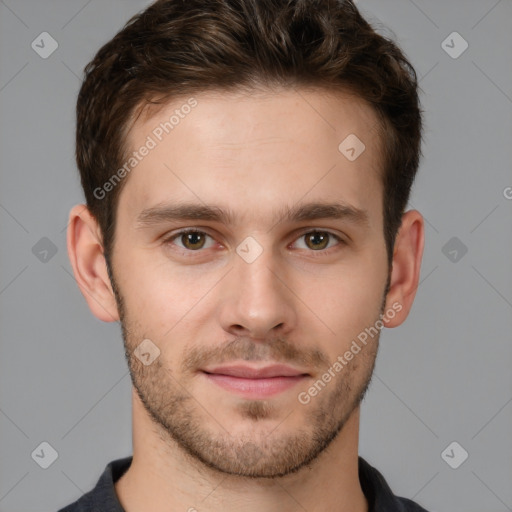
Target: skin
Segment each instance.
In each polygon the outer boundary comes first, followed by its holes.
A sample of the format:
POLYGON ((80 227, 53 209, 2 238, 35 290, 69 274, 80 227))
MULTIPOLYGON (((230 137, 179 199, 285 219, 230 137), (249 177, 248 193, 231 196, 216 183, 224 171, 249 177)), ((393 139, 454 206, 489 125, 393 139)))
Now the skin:
MULTIPOLYGON (((108 277, 99 227, 84 205, 76 205, 69 214, 68 249, 76 280, 94 315, 105 322, 120 320, 133 386, 133 463, 114 487, 126 512, 190 510, 207 511, 338 511, 365 512, 369 508, 358 479, 358 446, 360 402, 370 382, 378 347, 376 335, 305 405, 298 400, 349 348, 358 335, 384 315, 385 327, 399 326, 409 314, 418 284, 424 240, 424 220, 417 210, 406 211, 394 246, 392 272, 388 272, 382 213, 381 149, 374 111, 359 99, 342 92, 334 95, 318 89, 283 89, 257 93, 211 92, 196 94, 197 105, 131 172, 120 196, 113 261, 114 287, 108 277), (222 363, 240 362, 258 368, 281 361, 301 370, 308 375, 291 388, 267 398, 249 399, 212 383, 200 369, 222 363), (144 209, 177 201, 212 204, 232 211, 235 223, 199 220, 164 221, 150 226, 137 226, 137 217, 144 209), (290 221, 274 213, 298 203, 339 201, 366 212, 367 222, 355 222, 349 218, 290 221), (367 148, 355 161, 349 161, 337 148, 349 134, 357 134, 367 148), (132 353, 144 339, 149 339, 161 352, 152 364, 144 365, 132 353), (260 246, 263 252, 249 264, 235 249, 250 235, 260 246), (204 233, 197 238, 178 237, 165 241, 180 229, 193 227, 204 233), (324 234, 320 239, 308 236, 314 229, 324 234)), ((129 148, 138 149, 152 131, 187 100, 175 98, 150 119, 140 117, 129 133, 129 148)))

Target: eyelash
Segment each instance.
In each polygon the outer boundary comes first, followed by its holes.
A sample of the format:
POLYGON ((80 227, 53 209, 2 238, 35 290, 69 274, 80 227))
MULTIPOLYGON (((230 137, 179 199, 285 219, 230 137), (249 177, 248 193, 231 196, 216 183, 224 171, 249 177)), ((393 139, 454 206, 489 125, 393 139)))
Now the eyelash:
MULTIPOLYGON (((330 249, 335 249, 337 246, 346 244, 345 240, 330 231, 317 229, 313 229, 311 230, 302 232, 297 238, 298 240, 306 235, 316 233, 327 234, 339 243, 335 246, 315 251, 311 249, 307 252, 323 254, 329 253, 330 249)), ((166 245, 170 245, 176 239, 183 235, 192 234, 202 234, 214 239, 211 235, 206 232, 193 228, 189 228, 174 233, 164 239, 163 242, 166 245)), ((182 247, 177 246, 182 251, 188 253, 200 253, 207 249, 192 250, 182 247)))

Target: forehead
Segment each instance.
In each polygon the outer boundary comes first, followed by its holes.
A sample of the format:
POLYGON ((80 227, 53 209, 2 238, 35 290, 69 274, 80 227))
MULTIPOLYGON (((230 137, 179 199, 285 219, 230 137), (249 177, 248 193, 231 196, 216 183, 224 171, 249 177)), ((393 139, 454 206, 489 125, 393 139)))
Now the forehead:
POLYGON ((274 212, 284 204, 291 204, 300 200, 337 199, 361 209, 373 208, 377 214, 380 207, 382 161, 378 119, 372 108, 359 98, 346 92, 333 93, 317 89, 286 89, 278 91, 238 92, 208 92, 175 98, 150 116, 140 116, 127 135, 128 154, 136 164, 131 170, 120 198, 120 209, 125 208, 125 214, 133 217, 142 210, 160 203, 182 200, 218 204, 243 215, 258 210, 263 217, 265 209, 274 212))

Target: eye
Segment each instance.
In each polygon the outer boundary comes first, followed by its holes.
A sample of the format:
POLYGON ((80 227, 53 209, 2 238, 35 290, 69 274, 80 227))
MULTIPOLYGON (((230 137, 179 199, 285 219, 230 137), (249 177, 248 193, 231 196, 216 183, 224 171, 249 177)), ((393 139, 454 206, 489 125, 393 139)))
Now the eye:
MULTIPOLYGON (((186 229, 173 234, 164 240, 165 244, 177 245, 180 248, 193 252, 197 252, 202 249, 212 248, 214 241, 212 237, 205 232, 195 229, 186 229), (210 245, 207 245, 207 237, 211 240, 210 245)), ((328 231, 314 230, 301 234, 297 240, 305 240, 304 246, 298 248, 303 249, 309 249, 315 252, 320 252, 330 248, 334 245, 342 244, 343 240, 338 236, 328 231), (332 244, 335 240, 339 244, 332 244)))
POLYGON ((177 240, 183 243, 181 244, 183 245, 175 244, 179 247, 192 251, 196 251, 205 248, 209 248, 205 244, 206 237, 207 237, 213 240, 211 236, 199 230, 190 229, 188 230, 184 230, 174 234, 168 238, 163 241, 168 244, 177 240))
POLYGON ((336 235, 327 231, 314 230, 303 234, 297 240, 305 239, 305 247, 300 247, 303 248, 310 249, 314 251, 322 251, 333 246, 329 246, 330 242, 335 240, 339 243, 343 243, 342 239, 336 235))

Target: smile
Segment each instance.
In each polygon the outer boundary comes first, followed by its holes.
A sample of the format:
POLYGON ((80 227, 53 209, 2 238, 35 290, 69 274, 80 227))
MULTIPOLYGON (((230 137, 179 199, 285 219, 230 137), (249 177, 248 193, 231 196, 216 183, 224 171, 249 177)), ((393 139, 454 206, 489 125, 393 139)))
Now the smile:
POLYGON ((309 374, 285 365, 274 365, 259 369, 238 365, 240 366, 220 367, 209 370, 201 370, 209 381, 228 391, 238 394, 247 398, 257 399, 269 397, 285 391, 293 387, 300 382, 309 377, 309 374))

